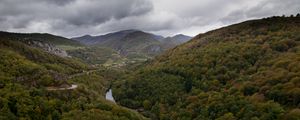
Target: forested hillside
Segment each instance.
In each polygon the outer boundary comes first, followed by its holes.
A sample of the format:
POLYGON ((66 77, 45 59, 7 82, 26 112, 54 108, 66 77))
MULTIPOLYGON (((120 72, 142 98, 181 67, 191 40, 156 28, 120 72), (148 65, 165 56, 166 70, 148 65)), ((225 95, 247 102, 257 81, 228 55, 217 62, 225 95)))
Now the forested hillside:
MULTIPOLYGON (((35 120, 57 120, 62 119, 71 120, 92 119, 97 119, 110 120, 114 119, 119 120, 139 120, 145 118, 131 110, 126 109, 104 99, 104 93, 109 87, 111 82, 114 78, 112 74, 116 75, 116 72, 101 68, 95 68, 71 58, 64 58, 46 52, 42 49, 30 46, 24 41, 27 37, 15 33, 11 34, 4 33, 5 35, 1 34, 0 39, 0 119, 3 120, 28 119, 35 120), (54 89, 50 90, 49 87, 56 88, 62 88, 77 84, 78 87, 73 89, 54 89), (92 71, 90 72, 83 72, 85 71, 92 71)), ((43 40, 44 36, 39 39, 43 40)))
POLYGON ((59 36, 57 36, 45 33, 44 34, 40 33, 17 33, 1 32, 0 30, 0 36, 3 37, 14 38, 14 40, 31 40, 44 42, 52 44, 57 46, 61 48, 67 48, 65 49, 76 47, 80 47, 84 46, 80 43, 74 40, 69 39, 59 36))
POLYGON ((137 109, 145 115, 153 119, 168 120, 191 120, 189 119, 204 120, 216 119, 219 120, 233 120, 237 119, 246 120, 273 120, 277 119, 296 120, 300 119, 300 46, 300 17, 272 17, 259 20, 253 20, 211 31, 204 34, 200 34, 188 42, 164 53, 143 67, 128 75, 123 77, 119 82, 115 82, 113 91, 116 101, 122 105, 137 109))

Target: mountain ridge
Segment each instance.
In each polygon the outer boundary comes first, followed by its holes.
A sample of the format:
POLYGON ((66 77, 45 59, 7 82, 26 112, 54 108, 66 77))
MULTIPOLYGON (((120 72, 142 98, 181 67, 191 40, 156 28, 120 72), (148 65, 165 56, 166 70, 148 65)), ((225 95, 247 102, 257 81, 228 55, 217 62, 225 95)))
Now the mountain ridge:
POLYGON ((187 41, 191 37, 180 34, 168 38, 168 40, 162 36, 153 34, 138 30, 131 29, 127 30, 124 30, 106 34, 104 35, 94 36, 86 35, 81 37, 71 38, 87 45, 96 46, 108 47, 120 52, 122 55, 135 54, 145 55, 149 57, 152 57, 157 55, 161 53, 167 49, 174 47, 177 45, 187 41))

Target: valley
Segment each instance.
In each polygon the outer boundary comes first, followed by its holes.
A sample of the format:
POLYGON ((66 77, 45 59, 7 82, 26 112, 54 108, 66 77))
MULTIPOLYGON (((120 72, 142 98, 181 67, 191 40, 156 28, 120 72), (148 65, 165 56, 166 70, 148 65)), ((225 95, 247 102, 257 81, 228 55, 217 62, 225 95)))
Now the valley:
POLYGON ((65 42, 54 42, 62 37, 53 37, 52 35, 28 34, 11 33, 3 32, 2 31, 0 39, 0 110, 0 119, 34 119, 38 120, 43 119, 87 119, 100 118, 105 120, 118 119, 134 119, 138 120, 147 118, 131 110, 112 103, 105 99, 105 93, 113 81, 120 73, 109 68, 101 67, 85 63, 70 55, 61 56, 55 52, 59 51, 64 51, 71 50, 58 47, 61 45, 68 46, 68 48, 77 49, 81 49, 85 46, 75 41, 65 38, 63 38, 65 42), (55 51, 51 50, 56 49, 55 51))
POLYGON ((300 102, 300 16, 283 17, 276 16, 260 19, 247 21, 199 34, 193 38, 182 34, 166 37, 138 30, 124 30, 96 36, 88 35, 72 38, 67 38, 49 34, 0 32, 0 119, 7 120, 13 119, 52 120, 92 120, 96 119, 107 120, 235 120, 298 120, 300 112, 299 106, 300 102))
POLYGON ((116 68, 125 66, 128 64, 142 63, 160 54, 165 51, 185 42, 193 38, 188 36, 182 35, 176 35, 173 37, 167 37, 165 38, 161 36, 150 33, 145 32, 138 30, 123 30, 103 35, 95 36, 86 35, 81 37, 71 38, 81 43, 90 46, 86 48, 74 50, 69 50, 68 52, 73 55, 88 63, 93 64, 101 64, 106 67, 114 67, 116 68))

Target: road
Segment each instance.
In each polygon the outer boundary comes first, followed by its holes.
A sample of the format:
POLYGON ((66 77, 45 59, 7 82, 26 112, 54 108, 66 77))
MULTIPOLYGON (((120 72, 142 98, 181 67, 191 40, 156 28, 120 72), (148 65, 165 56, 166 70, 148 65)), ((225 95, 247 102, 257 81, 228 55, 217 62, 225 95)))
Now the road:
POLYGON ((51 91, 64 90, 70 90, 75 89, 79 86, 78 85, 72 84, 71 87, 66 88, 56 87, 47 87, 47 90, 51 91))
MULTIPOLYGON (((68 88, 64 87, 47 87, 46 89, 50 91, 61 90, 70 90, 75 89, 79 86, 75 84, 72 84, 71 87, 66 87, 68 88)), ((71 75, 68 77, 70 79, 74 77, 80 76, 85 74, 89 74, 98 71, 96 70, 92 70, 88 71, 84 71, 84 72, 71 75)))

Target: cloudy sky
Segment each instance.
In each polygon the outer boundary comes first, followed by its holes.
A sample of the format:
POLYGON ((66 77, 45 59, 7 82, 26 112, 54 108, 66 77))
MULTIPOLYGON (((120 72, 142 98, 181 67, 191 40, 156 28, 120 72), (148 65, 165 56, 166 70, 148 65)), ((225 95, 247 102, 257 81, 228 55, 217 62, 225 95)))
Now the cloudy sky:
POLYGON ((81 36, 86 34, 97 35, 104 34, 110 32, 128 29, 137 29, 167 36, 181 33, 193 36, 213 29, 232 24, 247 20, 277 15, 287 15, 300 13, 300 0, 0 0, 0 31, 21 32, 31 32, 50 33, 67 37, 81 36))

